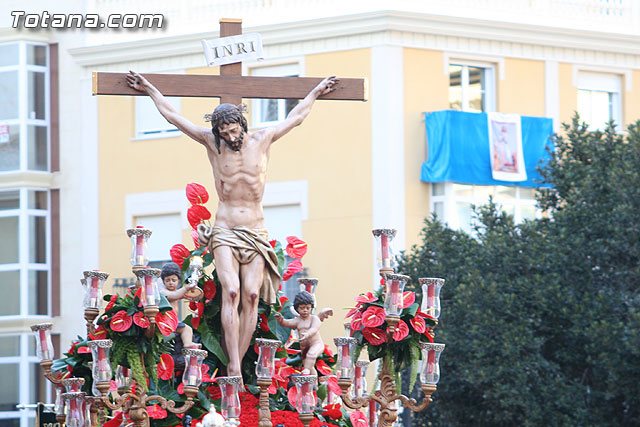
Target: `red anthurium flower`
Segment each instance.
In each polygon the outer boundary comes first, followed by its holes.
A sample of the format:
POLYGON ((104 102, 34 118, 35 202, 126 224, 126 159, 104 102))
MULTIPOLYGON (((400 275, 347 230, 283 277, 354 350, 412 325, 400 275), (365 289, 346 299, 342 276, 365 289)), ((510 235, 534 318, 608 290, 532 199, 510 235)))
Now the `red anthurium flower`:
POLYGON ((203 292, 204 291, 205 300, 208 301, 212 300, 215 297, 216 293, 216 285, 214 281, 209 279, 210 280, 205 280, 203 292))
POLYGON ((72 342, 72 346, 70 348, 67 352, 68 354, 73 355, 75 353, 76 345, 77 347, 77 342, 72 342))
POLYGON ((352 333, 361 329, 362 327, 362 319, 363 315, 362 312, 357 312, 353 318, 351 322, 351 329, 352 333))
POLYGON ((401 308, 403 309, 408 307, 412 305, 415 301, 415 293, 411 291, 407 291, 403 293, 402 297, 401 308))
POLYGON ((350 420, 353 426, 354 427, 368 427, 369 425, 368 421, 364 413, 360 411, 354 411, 350 413, 350 420))
POLYGON ((158 376, 160 379, 167 380, 171 379, 173 377, 174 369, 174 362, 172 357, 168 353, 164 353, 160 355, 160 361, 157 365, 158 376))
POLYGON ((85 346, 77 348, 77 353, 80 354, 89 354, 91 353, 91 349, 89 347, 85 346))
POLYGON ((393 335, 393 339, 396 341, 400 341, 407 337, 409 333, 409 329, 407 323, 402 320, 400 320, 396 327, 395 331, 393 335))
POLYGON ((362 315, 362 324, 367 327, 376 327, 381 325, 384 323, 386 315, 384 309, 381 307, 375 306, 371 306, 366 309, 362 315))
POLYGON ((118 297, 118 295, 112 295, 110 298, 109 302, 105 308, 105 312, 109 311, 114 306, 116 301, 118 297))
POLYGON ((275 249, 277 241, 278 240, 273 239, 275 240, 270 240, 269 243, 273 249, 275 249))
POLYGON ((356 297, 356 302, 361 303, 370 303, 374 302, 378 300, 378 298, 374 296, 372 292, 369 292, 365 294, 362 294, 356 297))
POLYGON ((201 318, 204 313, 205 306, 203 302, 197 302, 196 307, 197 305, 197 315, 201 318))
POLYGON ((384 287, 385 285, 385 279, 383 278, 381 278, 380 282, 380 286, 384 287))
POLYGON ((195 183, 191 183, 186 186, 186 194, 187 198, 192 205, 202 204, 206 203, 209 199, 209 195, 205 187, 199 184, 195 183))
POLYGON ((335 420, 342 418, 341 404, 336 403, 336 404, 324 406, 323 408, 324 412, 322 414, 323 417, 329 417, 335 420))
POLYGON ((208 373, 209 369, 209 367, 207 364, 203 363, 201 368, 202 376, 202 381, 205 382, 214 382, 215 374, 214 372, 214 378, 210 377, 208 373))
POLYGON ((205 206, 201 205, 193 205, 188 209, 187 214, 187 218, 191 226, 195 229, 203 220, 207 220, 211 218, 211 214, 209 210, 205 206))
POLYGON ((354 308, 350 308, 350 309, 345 316, 345 318, 348 318, 352 316, 358 312, 359 311, 360 305, 359 305, 354 308))
POLYGON ((291 405, 295 408, 297 408, 297 391, 296 387, 292 387, 288 390, 287 394, 288 400, 291 405))
POLYGON ((141 285, 137 290, 134 295, 134 298, 138 297, 138 302, 137 306, 139 307, 143 307, 142 301, 143 297, 142 291, 143 293, 143 288, 141 285))
POLYGON ((338 384, 338 380, 337 376, 330 376, 327 382, 328 389, 333 393, 338 396, 342 394, 342 390, 338 384))
POLYGON ((184 382, 180 382, 180 383, 176 390, 178 394, 184 394, 184 382))
POLYGON ((286 252, 291 258, 300 259, 306 254, 307 250, 307 243, 298 238, 294 236, 290 236, 286 238, 288 244, 286 247, 286 252))
POLYGON ((426 324, 424 318, 420 316, 416 315, 413 319, 410 319, 410 323, 415 331, 419 333, 420 334, 424 333, 426 329, 426 324))
POLYGON ((286 296, 282 296, 279 298, 279 302, 281 307, 284 306, 285 302, 289 301, 289 300, 286 296))
POLYGON ((114 331, 119 332, 123 332, 127 330, 131 327, 133 320, 131 316, 127 315, 126 311, 122 310, 114 315, 111 319, 110 324, 110 328, 114 331))
POLYGON ((222 396, 221 390, 218 384, 213 384, 206 389, 213 400, 217 400, 221 398, 222 396))
POLYGON ((287 269, 283 274, 282 278, 283 282, 288 280, 295 274, 301 271, 302 271, 303 267, 302 263, 298 260, 296 259, 288 264, 287 269))
POLYGON ((189 304, 189 308, 194 312, 198 311, 197 310, 197 302, 195 301, 190 301, 189 304))
POLYGON ((375 345, 380 345, 386 342, 385 332, 378 328, 366 327, 361 331, 364 337, 370 344, 375 345))
POLYGON ((165 419, 167 416, 167 411, 161 408, 158 404, 155 404, 151 406, 147 406, 147 413, 151 419, 165 419))
POLYGON ((266 332, 270 331, 268 324, 268 320, 266 314, 262 313, 259 314, 260 320, 260 328, 261 330, 266 332))
POLYGON ((170 250, 170 254, 172 261, 178 264, 182 268, 183 263, 185 259, 191 256, 191 252, 182 244, 175 244, 170 250))
POLYGON ((107 422, 102 425, 104 427, 119 427, 122 425, 123 417, 123 413, 121 412, 116 412, 113 418, 107 422))
POLYGON ((178 322, 176 313, 172 310, 170 310, 165 312, 161 312, 156 315, 156 324, 162 335, 167 336, 174 332, 177 328, 178 322))
POLYGON ((104 324, 100 324, 95 330, 93 334, 90 334, 90 338, 93 340, 97 340, 106 339, 107 337, 107 330, 104 324))
POLYGON ((277 392, 277 382, 274 378, 272 381, 272 383, 267 389, 268 394, 276 394, 277 392))
POLYGON ((133 322, 137 325, 142 328, 147 328, 150 326, 150 322, 148 318, 144 316, 144 312, 138 312, 134 314, 133 318, 133 322))
POLYGON ((323 360, 319 359, 318 359, 315 366, 318 372, 319 372, 324 375, 332 375, 333 373, 330 367, 323 360))
POLYGON ((434 339, 434 336, 430 333, 429 329, 427 329, 424 334, 429 342, 433 343, 434 339))
POLYGON ((193 316, 191 319, 191 324, 194 329, 198 329, 200 324, 201 318, 198 316, 193 316))

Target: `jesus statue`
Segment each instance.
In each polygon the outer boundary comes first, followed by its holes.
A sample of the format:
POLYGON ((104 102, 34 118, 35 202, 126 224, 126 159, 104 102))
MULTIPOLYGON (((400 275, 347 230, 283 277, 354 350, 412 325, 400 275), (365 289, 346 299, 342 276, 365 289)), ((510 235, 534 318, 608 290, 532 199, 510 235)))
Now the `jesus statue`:
POLYGON ((205 147, 212 170, 219 202, 213 228, 201 224, 198 229, 200 243, 207 246, 215 258, 216 271, 222 287, 222 305, 221 312, 225 346, 229 359, 227 376, 241 376, 241 361, 247 350, 256 327, 259 297, 269 304, 274 304, 280 281, 277 257, 267 240, 262 203, 271 144, 302 123, 309 114, 312 106, 317 98, 334 90, 339 80, 334 76, 324 79, 289 113, 285 120, 273 126, 250 133, 241 107, 230 104, 220 104, 212 113, 205 116, 211 123, 211 128, 198 126, 181 116, 155 87, 140 74, 130 71, 126 78, 130 87, 149 95, 164 118, 185 134, 205 147))

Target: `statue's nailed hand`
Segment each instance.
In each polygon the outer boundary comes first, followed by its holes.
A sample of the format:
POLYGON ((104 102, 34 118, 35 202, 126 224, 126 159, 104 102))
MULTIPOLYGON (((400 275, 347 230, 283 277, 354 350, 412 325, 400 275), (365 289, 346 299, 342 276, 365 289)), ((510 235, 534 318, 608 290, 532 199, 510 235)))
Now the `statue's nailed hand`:
POLYGON ((335 76, 331 76, 326 78, 321 82, 317 85, 316 89, 320 95, 324 95, 329 93, 333 91, 337 88, 337 84, 341 81, 335 76))
POLYGON ((126 77, 127 82, 130 87, 138 91, 142 92, 146 92, 149 85, 149 82, 140 74, 130 70, 126 77))

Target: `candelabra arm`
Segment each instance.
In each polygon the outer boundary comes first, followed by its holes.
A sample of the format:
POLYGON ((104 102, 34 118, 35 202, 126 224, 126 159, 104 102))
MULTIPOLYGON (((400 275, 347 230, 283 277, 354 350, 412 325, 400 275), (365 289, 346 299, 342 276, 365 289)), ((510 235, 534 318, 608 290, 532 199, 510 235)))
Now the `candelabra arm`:
POLYGON ((165 398, 159 395, 146 396, 144 400, 145 405, 152 401, 157 401, 162 408, 172 413, 177 414, 182 414, 186 412, 193 407, 195 403, 193 400, 198 391, 197 387, 189 386, 185 386, 185 393, 187 396, 187 401, 183 403, 183 405, 177 408, 175 406, 176 402, 172 400, 168 400, 165 398), (196 390, 189 390, 188 389, 189 393, 187 393, 187 387, 191 387, 196 390))
POLYGON ((345 406, 351 409, 356 410, 368 406, 370 400, 373 400, 379 403, 382 407, 387 405, 387 401, 385 399, 378 396, 371 395, 366 397, 360 397, 352 398, 347 392, 343 392, 340 396, 345 406))
POLYGON ((425 410, 429 406, 432 401, 431 396, 425 396, 419 405, 416 400, 412 398, 409 398, 403 395, 398 395, 397 398, 401 400, 403 407, 408 409, 414 412, 420 412, 425 410))
POLYGON ((132 393, 126 393, 123 395, 115 395, 113 404, 109 398, 106 394, 96 398, 106 407, 111 410, 118 410, 124 407, 126 403, 129 398, 137 399, 136 395, 132 393))
POLYGON ((51 367, 54 361, 50 360, 43 360, 40 362, 40 366, 44 369, 44 374, 43 374, 45 378, 56 386, 62 384, 62 379, 58 379, 51 371, 51 367))

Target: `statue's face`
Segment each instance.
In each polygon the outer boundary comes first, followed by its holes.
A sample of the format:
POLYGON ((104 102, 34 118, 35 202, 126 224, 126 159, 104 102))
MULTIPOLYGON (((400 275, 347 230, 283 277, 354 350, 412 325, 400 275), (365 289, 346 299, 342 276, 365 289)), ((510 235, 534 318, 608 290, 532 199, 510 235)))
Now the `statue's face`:
POLYGON ((235 151, 239 151, 242 145, 243 140, 245 135, 244 130, 240 124, 236 123, 231 123, 229 124, 224 124, 218 128, 219 133, 220 137, 224 140, 231 149, 235 151))
POLYGON ((313 307, 311 304, 299 304, 296 309, 296 310, 300 315, 301 318, 306 319, 311 314, 313 307))
POLYGON ((162 280, 167 290, 171 291, 175 291, 178 287, 180 280, 177 275, 171 275, 166 277, 162 280))

